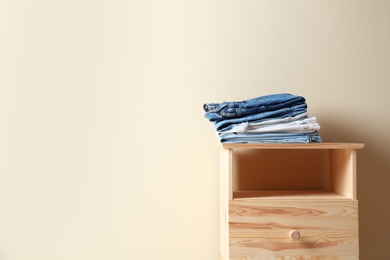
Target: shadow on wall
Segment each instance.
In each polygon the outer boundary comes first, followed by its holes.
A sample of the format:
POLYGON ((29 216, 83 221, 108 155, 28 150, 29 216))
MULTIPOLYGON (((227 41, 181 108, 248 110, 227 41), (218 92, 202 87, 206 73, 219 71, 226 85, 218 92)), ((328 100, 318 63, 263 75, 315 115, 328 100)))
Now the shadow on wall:
POLYGON ((374 130, 364 131, 364 129, 354 128, 359 126, 352 126, 353 131, 348 131, 352 127, 341 122, 337 124, 331 118, 329 121, 323 120, 320 122, 323 127, 320 132, 324 142, 349 142, 364 143, 365 147, 357 152, 357 194, 359 202, 359 223, 360 245, 360 259, 365 260, 377 259, 382 260, 390 259, 390 250, 382 250, 390 245, 390 205, 390 192, 389 188, 390 178, 390 142, 384 140, 380 134, 373 136, 374 130), (385 251, 386 255, 383 255, 385 251))

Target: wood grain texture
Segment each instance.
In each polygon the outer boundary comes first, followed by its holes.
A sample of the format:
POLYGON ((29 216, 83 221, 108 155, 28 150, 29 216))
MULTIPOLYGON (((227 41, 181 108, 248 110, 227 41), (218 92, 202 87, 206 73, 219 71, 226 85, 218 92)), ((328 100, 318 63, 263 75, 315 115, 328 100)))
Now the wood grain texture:
POLYGON ((242 149, 362 149, 365 145, 361 143, 340 143, 324 142, 322 143, 278 143, 273 144, 261 143, 224 143, 219 144, 221 148, 242 149))
POLYGON ((345 149, 341 150, 329 150, 329 165, 330 185, 332 190, 337 193, 350 198, 355 199, 357 198, 356 183, 356 150, 352 149, 345 149))
POLYGON ((365 145, 358 143, 315 143, 311 144, 221 144, 220 173, 221 182, 220 191, 220 216, 221 260, 261 260, 265 259, 294 260, 350 260, 359 258, 358 225, 358 203, 356 199, 356 151, 365 145), (290 238, 291 231, 297 231, 300 235, 296 241, 290 238))
POLYGON ((294 256, 301 257, 324 257, 353 257, 358 258, 358 208, 357 201, 352 200, 332 201, 301 201, 292 201, 286 204, 286 200, 279 200, 265 201, 260 199, 248 201, 249 200, 231 200, 229 210, 229 231, 230 259, 284 259, 279 257, 288 257, 294 256), (298 230, 301 236, 299 240, 294 241, 289 238, 290 230, 298 230))
POLYGON ((232 161, 233 151, 230 149, 221 149, 220 152, 220 252, 222 260, 229 260, 229 229, 228 225, 229 213, 229 207, 228 202, 233 199, 232 182, 231 175, 232 177, 232 161))
POLYGON ((244 199, 249 200, 254 199, 258 199, 260 198, 264 200, 282 199, 289 200, 314 200, 312 199, 319 200, 351 200, 351 199, 342 195, 332 192, 325 191, 319 190, 279 190, 275 191, 237 191, 233 192, 233 199, 244 199))

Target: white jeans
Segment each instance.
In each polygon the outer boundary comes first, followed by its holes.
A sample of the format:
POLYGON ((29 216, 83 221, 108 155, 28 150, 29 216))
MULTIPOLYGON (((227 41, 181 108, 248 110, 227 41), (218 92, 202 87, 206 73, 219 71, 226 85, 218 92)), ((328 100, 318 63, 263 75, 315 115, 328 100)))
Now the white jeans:
POLYGON ((306 118, 308 113, 303 113, 293 117, 288 117, 280 119, 273 119, 257 123, 246 122, 238 124, 231 129, 226 131, 222 131, 218 133, 241 133, 245 132, 248 133, 283 132, 304 133, 308 133, 316 131, 320 129, 320 125, 316 121, 316 117, 306 118))

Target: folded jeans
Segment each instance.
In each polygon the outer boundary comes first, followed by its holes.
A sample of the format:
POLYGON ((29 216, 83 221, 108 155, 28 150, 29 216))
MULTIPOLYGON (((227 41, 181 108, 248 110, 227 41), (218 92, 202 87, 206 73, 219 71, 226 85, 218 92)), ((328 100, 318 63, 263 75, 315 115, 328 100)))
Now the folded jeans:
POLYGON ((218 134, 218 138, 221 143, 305 143, 318 142, 322 142, 322 138, 318 134, 316 131, 312 133, 236 133, 218 134))
POLYGON ((254 98, 242 101, 237 101, 217 103, 206 103, 203 107, 205 112, 209 114, 209 119, 212 118, 215 120, 226 118, 231 118, 240 117, 267 111, 274 110, 301 104, 305 104, 305 98, 301 96, 298 96, 287 93, 281 94, 273 94, 254 98))
MULTIPOLYGON (((263 112, 255 114, 237 118, 233 118, 214 121, 213 120, 209 120, 213 122, 216 131, 223 131, 227 130, 232 129, 234 125, 245 122, 257 123, 272 119, 280 119, 288 117, 293 117, 307 112, 307 104, 301 104, 290 107, 283 108, 276 110, 263 112)), ((207 119, 208 113, 205 114, 207 119)))
POLYGON ((297 132, 308 133, 316 131, 320 129, 320 125, 317 122, 315 117, 314 117, 282 123, 267 124, 261 125, 250 125, 247 122, 239 124, 235 126, 230 130, 223 132, 218 133, 235 132, 240 132, 238 133, 247 132, 251 133, 255 132, 257 133, 276 132, 297 132))

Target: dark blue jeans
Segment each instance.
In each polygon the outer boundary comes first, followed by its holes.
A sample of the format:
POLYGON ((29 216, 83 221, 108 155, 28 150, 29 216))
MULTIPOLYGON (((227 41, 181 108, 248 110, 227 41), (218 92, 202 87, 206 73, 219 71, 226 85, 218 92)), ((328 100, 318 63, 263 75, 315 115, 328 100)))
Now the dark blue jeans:
MULTIPOLYGON (((216 131, 223 131, 231 129, 235 125, 245 122, 261 122, 266 120, 283 118, 286 117, 291 117, 307 112, 307 103, 297 105, 283 108, 275 110, 262 112, 241 117, 232 118, 215 120, 209 120, 213 122, 216 131)), ((207 112, 205 116, 207 117, 207 112)))
POLYGON ((289 107, 305 103, 305 98, 301 96, 298 96, 286 93, 281 94, 273 94, 254 98, 243 101, 233 102, 212 103, 204 104, 203 108, 206 113, 206 117, 211 121, 226 118, 234 118, 263 112, 273 110, 277 110, 283 108, 289 107))

